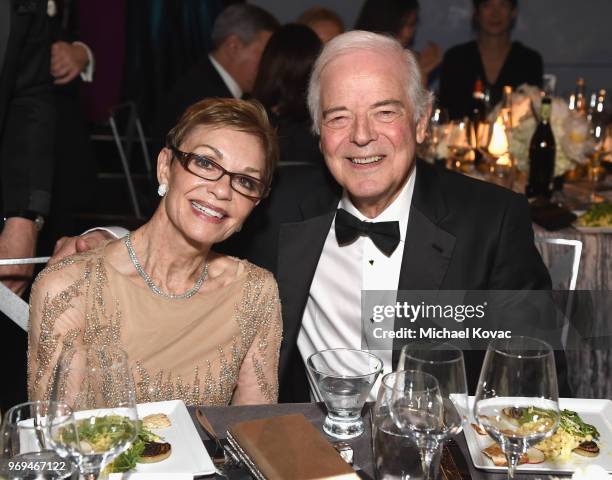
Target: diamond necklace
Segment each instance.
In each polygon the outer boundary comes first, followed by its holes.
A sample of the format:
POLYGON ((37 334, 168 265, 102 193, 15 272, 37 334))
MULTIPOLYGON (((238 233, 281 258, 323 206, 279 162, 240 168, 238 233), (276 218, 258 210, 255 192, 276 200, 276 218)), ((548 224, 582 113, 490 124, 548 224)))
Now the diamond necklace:
POLYGON ((131 234, 129 231, 124 237, 124 242, 126 246, 130 259, 139 275, 140 275, 147 285, 155 294, 171 299, 188 299, 198 292, 208 273, 208 263, 204 262, 201 273, 194 286, 189 290, 181 294, 173 294, 162 291, 152 280, 142 267, 137 257, 131 241, 131 234))

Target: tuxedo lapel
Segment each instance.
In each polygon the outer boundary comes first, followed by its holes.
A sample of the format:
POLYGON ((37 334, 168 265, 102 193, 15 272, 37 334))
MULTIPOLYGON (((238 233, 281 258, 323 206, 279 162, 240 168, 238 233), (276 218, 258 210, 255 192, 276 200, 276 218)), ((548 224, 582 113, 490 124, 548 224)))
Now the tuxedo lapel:
MULTIPOLYGON (((422 162, 418 162, 415 186, 405 240, 398 290, 438 290, 442 285, 455 246, 455 236, 442 229, 440 225, 448 214, 444 193, 441 189, 436 169, 422 162)), ((393 364, 396 365, 399 354, 398 347, 405 342, 396 339, 394 343, 393 364)))
POLYGON ((306 220, 299 222, 281 224, 279 234, 279 248, 277 268, 277 277, 283 313, 284 335, 284 343, 286 347, 281 350, 280 373, 282 378, 293 350, 296 346, 303 313, 307 301, 310 288, 322 250, 333 220, 338 199, 336 192, 329 191, 319 195, 314 195, 300 206, 302 217, 306 220))
POLYGON ((4 69, 4 63, 10 34, 11 8, 12 3, 11 0, 0 0, 0 74, 1 76, 4 69))

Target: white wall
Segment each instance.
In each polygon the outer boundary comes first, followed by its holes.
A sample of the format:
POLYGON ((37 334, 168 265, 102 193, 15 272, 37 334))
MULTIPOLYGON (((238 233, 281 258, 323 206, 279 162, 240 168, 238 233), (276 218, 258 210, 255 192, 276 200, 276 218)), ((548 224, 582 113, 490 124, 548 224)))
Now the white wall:
MULTIPOLYGON (((519 14, 513 34, 514 38, 539 51, 545 60, 545 73, 555 73, 558 79, 557 93, 565 95, 571 91, 578 75, 586 78, 587 91, 604 88, 612 92, 612 0, 519 0, 519 14)), ((420 22, 415 45, 417 50, 428 41, 435 41, 445 48, 472 38, 471 24, 472 0, 420 0, 421 8, 420 22)), ((257 4, 270 11, 282 22, 293 21, 303 11, 313 5, 323 5, 336 11, 344 19, 347 29, 352 27, 363 1, 357 0, 252 0, 257 4)))

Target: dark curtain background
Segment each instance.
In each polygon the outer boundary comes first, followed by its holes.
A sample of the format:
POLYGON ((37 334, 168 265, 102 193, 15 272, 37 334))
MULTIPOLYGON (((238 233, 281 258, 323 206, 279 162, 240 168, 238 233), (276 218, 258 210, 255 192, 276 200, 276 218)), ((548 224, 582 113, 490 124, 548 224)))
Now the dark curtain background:
POLYGON ((150 125, 146 123, 153 118, 159 104, 180 75, 211 49, 210 33, 215 19, 221 10, 229 4, 237 2, 230 0, 142 0, 126 2, 125 6, 126 30, 126 43, 123 98, 135 101, 146 128, 150 125))

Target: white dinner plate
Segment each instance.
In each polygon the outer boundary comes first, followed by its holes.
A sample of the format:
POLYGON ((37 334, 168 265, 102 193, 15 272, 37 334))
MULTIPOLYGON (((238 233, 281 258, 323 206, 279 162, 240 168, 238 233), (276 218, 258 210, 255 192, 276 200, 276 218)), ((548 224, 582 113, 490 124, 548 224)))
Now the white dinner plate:
MULTIPOLYGON (((183 401, 179 400, 137 404, 138 415, 141 419, 148 415, 156 413, 163 413, 168 416, 172 424, 169 428, 151 430, 155 433, 163 437, 165 442, 171 443, 172 449, 170 457, 160 462, 152 464, 138 464, 134 472, 139 473, 167 473, 199 475, 209 475, 216 472, 212 461, 205 448, 201 438, 183 401)), ((124 478, 129 478, 129 475, 124 475, 124 478)))
MULTIPOLYGON (((563 398, 559 400, 560 408, 574 411, 578 413, 585 423, 594 425, 600 433, 600 437, 597 443, 600 449, 600 454, 593 458, 583 457, 573 453, 571 458, 565 462, 553 461, 548 460, 539 464, 524 464, 517 467, 517 472, 532 473, 548 473, 571 474, 579 467, 584 467, 590 464, 596 464, 605 469, 608 473, 612 473, 612 400, 563 398)), ((472 414, 470 414, 470 421, 464 430, 467 443, 471 458, 476 468, 492 472, 507 472, 507 467, 498 467, 481 451, 495 442, 487 435, 479 435, 470 423, 475 423, 472 414)), ((470 410, 472 412, 474 398, 469 396, 470 410)))

